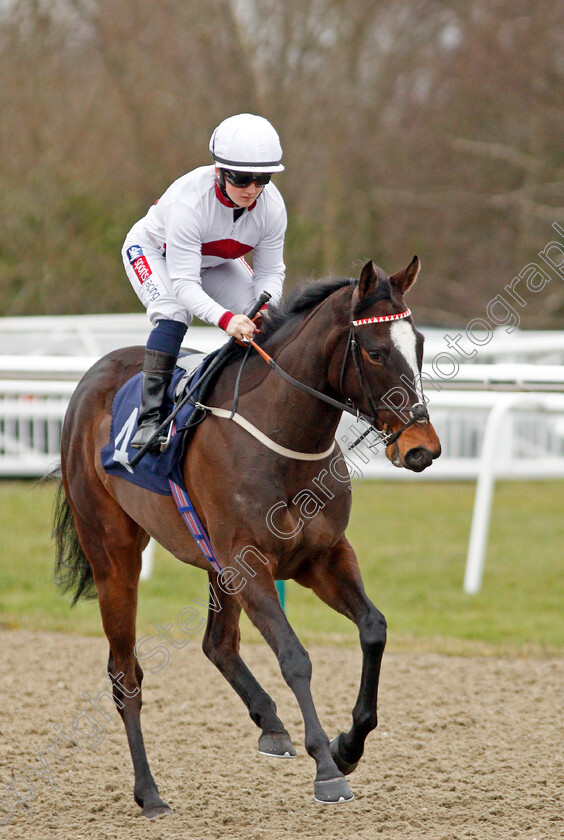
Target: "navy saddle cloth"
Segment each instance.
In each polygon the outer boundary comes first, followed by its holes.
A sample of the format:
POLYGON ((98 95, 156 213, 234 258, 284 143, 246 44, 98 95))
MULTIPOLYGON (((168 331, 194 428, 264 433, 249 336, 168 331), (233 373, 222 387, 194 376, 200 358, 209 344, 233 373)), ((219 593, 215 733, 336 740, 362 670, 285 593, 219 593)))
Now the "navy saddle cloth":
MULTIPOLYGON (((117 476, 161 495, 172 495, 169 478, 186 490, 182 473, 182 464, 187 433, 196 424, 195 407, 190 401, 183 406, 173 422, 173 433, 165 451, 160 453, 147 452, 135 467, 131 467, 130 462, 138 450, 130 448, 130 441, 136 431, 138 413, 141 400, 142 373, 140 372, 126 382, 114 396, 109 442, 101 450, 102 465, 107 473, 117 476)), ((185 368, 177 367, 168 393, 167 416, 174 409, 174 397, 179 382, 186 373, 185 368)), ((191 387, 200 381, 216 353, 207 356, 192 376, 186 388, 191 387)), ((203 395, 196 390, 191 400, 203 399, 203 395)))

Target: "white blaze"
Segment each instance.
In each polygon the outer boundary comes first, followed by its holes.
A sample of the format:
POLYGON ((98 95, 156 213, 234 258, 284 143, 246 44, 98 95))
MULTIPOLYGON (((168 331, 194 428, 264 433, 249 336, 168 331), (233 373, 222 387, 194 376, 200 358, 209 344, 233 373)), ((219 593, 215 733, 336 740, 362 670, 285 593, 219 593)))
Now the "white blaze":
POLYGON ((390 332, 393 343, 397 350, 402 354, 412 371, 412 380, 420 403, 424 405, 425 401, 422 389, 421 379, 417 365, 416 338, 414 330, 411 324, 404 320, 398 321, 390 323, 390 332))

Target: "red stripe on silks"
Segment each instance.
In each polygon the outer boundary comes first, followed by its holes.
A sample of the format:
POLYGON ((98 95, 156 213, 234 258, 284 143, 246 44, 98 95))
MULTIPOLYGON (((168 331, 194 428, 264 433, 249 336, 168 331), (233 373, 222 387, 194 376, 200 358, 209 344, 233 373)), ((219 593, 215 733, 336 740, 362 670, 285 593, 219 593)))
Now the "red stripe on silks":
POLYGON ((253 276, 253 270, 249 264, 246 261, 244 257, 240 257, 239 259, 239 263, 245 268, 246 268, 250 275, 253 276))
POLYGON ((224 239, 215 241, 203 243, 201 247, 201 251, 202 255, 219 257, 225 259, 236 259, 248 253, 253 250, 253 246, 242 243, 232 239, 224 239))
POLYGON ((147 261, 145 256, 140 256, 132 263, 132 267, 140 282, 142 285, 152 274, 151 269, 147 261))

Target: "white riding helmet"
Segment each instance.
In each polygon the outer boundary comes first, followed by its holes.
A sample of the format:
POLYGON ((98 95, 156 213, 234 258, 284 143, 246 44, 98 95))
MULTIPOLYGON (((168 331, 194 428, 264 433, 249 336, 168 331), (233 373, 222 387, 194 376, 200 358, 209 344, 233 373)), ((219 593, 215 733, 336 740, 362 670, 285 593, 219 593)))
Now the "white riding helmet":
POLYGON ((209 147, 215 162, 219 167, 235 171, 250 172, 276 172, 283 171, 285 167, 281 164, 282 150, 278 134, 268 120, 262 117, 245 113, 227 118, 215 129, 211 137, 209 147))

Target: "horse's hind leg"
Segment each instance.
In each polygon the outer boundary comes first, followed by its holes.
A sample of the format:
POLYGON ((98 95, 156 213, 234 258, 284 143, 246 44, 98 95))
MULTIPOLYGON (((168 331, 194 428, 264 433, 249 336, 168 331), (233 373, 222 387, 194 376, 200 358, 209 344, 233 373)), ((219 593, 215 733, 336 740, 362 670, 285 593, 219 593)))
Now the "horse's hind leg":
POLYGON ((104 515, 95 516, 91 513, 87 523, 75 514, 75 520, 81 544, 92 566, 104 629, 110 646, 108 669, 113 688, 114 702, 124 722, 134 769, 134 797, 146 817, 150 818, 170 813, 170 808, 160 797, 149 767, 143 740, 140 718, 142 699, 141 687, 143 672, 134 655, 138 581, 141 567, 141 553, 148 537, 113 500, 105 499, 104 504, 104 515))
POLYGON ((352 713, 352 725, 350 730, 335 737, 331 743, 331 753, 339 769, 346 774, 353 772, 363 754, 365 741, 368 735, 377 725, 377 698, 381 663, 386 641, 386 621, 365 593, 355 554, 347 540, 343 538, 325 558, 316 560, 308 569, 295 578, 299 583, 312 589, 322 600, 357 624, 363 658, 360 685, 356 703, 352 713))
POLYGON ((296 756, 296 751, 287 731, 276 713, 276 705, 255 678, 240 656, 239 651, 240 634, 239 623, 241 607, 235 595, 224 593, 217 584, 217 574, 211 571, 209 575, 220 610, 209 610, 207 627, 202 646, 205 654, 218 669, 241 698, 247 707, 252 720, 261 730, 258 745, 259 752, 265 755, 287 758, 296 756))

